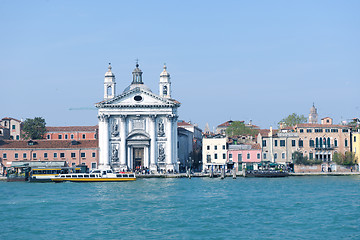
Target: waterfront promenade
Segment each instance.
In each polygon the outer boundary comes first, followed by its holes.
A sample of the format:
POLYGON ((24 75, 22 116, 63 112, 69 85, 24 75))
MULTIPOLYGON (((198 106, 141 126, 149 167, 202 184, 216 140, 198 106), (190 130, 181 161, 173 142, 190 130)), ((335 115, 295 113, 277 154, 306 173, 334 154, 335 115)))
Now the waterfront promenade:
MULTIPOLYGON (((360 175, 360 172, 316 172, 314 173, 289 173, 290 178, 291 177, 302 176, 347 176, 360 175)), ((172 173, 170 174, 137 174, 136 177, 139 178, 189 178, 189 176, 185 173, 172 173)), ((208 173, 193 173, 192 175, 191 173, 191 178, 195 177, 196 178, 202 177, 206 177, 210 178, 210 174, 208 173)), ((226 173, 225 178, 230 178, 234 177, 232 173, 226 173)), ((244 177, 241 171, 236 174, 236 177, 244 177)), ((6 181, 6 177, 0 176, 0 181, 6 181)), ((219 173, 217 177, 221 178, 219 173)))

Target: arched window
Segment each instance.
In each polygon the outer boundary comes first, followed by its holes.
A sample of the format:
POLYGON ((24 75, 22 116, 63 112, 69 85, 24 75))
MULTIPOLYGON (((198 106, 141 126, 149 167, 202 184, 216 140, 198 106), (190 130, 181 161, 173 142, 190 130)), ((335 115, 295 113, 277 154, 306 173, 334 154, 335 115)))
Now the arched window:
POLYGON ((328 136, 327 141, 327 147, 330 148, 330 138, 328 136))
POLYGON ((309 140, 309 145, 310 147, 314 147, 314 140, 312 139, 309 140))
POLYGON ((319 140, 319 144, 320 146, 318 147, 322 148, 323 142, 322 138, 320 136, 319 140))
POLYGON ((338 146, 338 142, 337 139, 334 139, 334 146, 337 147, 338 146))
POLYGON ((316 148, 320 147, 319 146, 319 141, 317 137, 316 139, 316 148))
POLYGON ((112 95, 112 88, 113 87, 109 86, 107 88, 107 95, 112 95))
POLYGON ((168 90, 166 85, 165 87, 164 85, 163 90, 163 95, 167 95, 168 90))

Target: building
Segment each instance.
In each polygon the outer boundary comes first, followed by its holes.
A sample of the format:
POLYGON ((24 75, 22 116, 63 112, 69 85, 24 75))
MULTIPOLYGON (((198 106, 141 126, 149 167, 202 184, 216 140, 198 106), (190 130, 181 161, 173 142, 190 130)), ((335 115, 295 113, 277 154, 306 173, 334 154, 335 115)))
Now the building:
MULTIPOLYGON (((216 127, 216 134, 219 134, 226 135, 226 129, 235 121, 230 120, 221 124, 216 127)), ((244 121, 240 121, 238 122, 244 123, 245 126, 252 129, 258 129, 259 127, 255 125, 253 125, 251 119, 250 121, 247 125, 244 121)))
POLYGON ((191 155, 193 150, 193 140, 194 136, 193 132, 181 127, 178 127, 178 151, 179 171, 183 173, 186 169, 186 167, 191 167, 192 163, 191 155))
POLYGON ((11 140, 4 140, 0 142, 0 159, 3 169, 11 166, 13 162, 22 161, 34 162, 45 161, 51 162, 56 161, 66 161, 68 166, 85 165, 89 168, 97 168, 98 162, 98 140, 83 140, 79 141, 63 140, 33 140, 27 141, 21 140, 17 141, 11 140))
POLYGON ((351 137, 352 141, 351 145, 352 147, 352 151, 355 155, 355 156, 357 159, 357 163, 360 169, 360 132, 358 131, 354 132, 352 132, 352 136, 351 137))
POLYGON ((257 141, 260 145, 262 152, 262 160, 281 164, 292 163, 292 153, 298 150, 300 150, 298 142, 299 138, 298 133, 292 131, 288 129, 274 130, 271 128, 268 130, 260 130, 258 134, 257 141))
POLYGON ((351 133, 350 127, 345 125, 339 125, 333 124, 333 120, 328 117, 321 119, 321 124, 311 123, 299 124, 295 126, 295 130, 299 136, 298 145, 298 151, 302 152, 304 156, 306 156, 310 159, 322 160, 324 162, 331 162, 333 158, 333 154, 336 152, 343 153, 350 151, 351 133))
MULTIPOLYGON (((13 118, 7 117, 0 120, 0 124, 3 128, 3 139, 20 140, 21 138, 21 132, 23 124, 22 121, 13 118)), ((1 134, 0 132, 0 136, 1 138, 1 134)))
POLYGON ((261 156, 261 148, 259 144, 241 144, 237 145, 229 145, 228 148, 228 164, 227 168, 230 169, 236 168, 236 171, 241 171, 243 168, 248 167, 254 164, 259 163, 262 161, 261 156))
POLYGON ((0 125, 0 140, 6 139, 10 139, 10 129, 3 127, 5 126, 0 125))
POLYGON ((203 152, 202 157, 203 161, 203 171, 220 170, 221 167, 226 165, 227 163, 227 137, 219 134, 219 135, 210 136, 205 136, 202 140, 202 145, 203 152))
POLYGON ((152 172, 161 171, 168 171, 179 170, 177 147, 177 123, 179 102, 171 98, 171 87, 170 76, 165 65, 160 75, 159 90, 159 94, 154 94, 143 82, 142 77, 142 73, 137 62, 136 67, 132 73, 133 77, 131 84, 119 95, 116 95, 116 87, 115 76, 112 72, 110 63, 105 75, 104 88, 104 100, 94 105, 98 108, 99 130, 99 145, 100 151, 99 168, 113 168, 116 170, 132 170, 140 168, 149 168, 152 172))
POLYGON ((46 127, 46 131, 45 138, 49 140, 78 140, 76 141, 83 140, 90 140, 97 139, 98 135, 98 126, 63 126, 59 127, 46 127))

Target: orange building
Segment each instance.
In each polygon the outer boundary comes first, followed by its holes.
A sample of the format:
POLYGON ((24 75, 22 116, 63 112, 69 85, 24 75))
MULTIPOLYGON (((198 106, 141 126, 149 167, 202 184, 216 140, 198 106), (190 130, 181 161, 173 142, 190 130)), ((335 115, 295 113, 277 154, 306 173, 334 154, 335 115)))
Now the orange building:
POLYGON ((47 132, 44 137, 48 140, 78 140, 76 141, 83 140, 90 140, 97 139, 98 137, 98 126, 64 126, 60 127, 46 127, 47 132))
POLYGON ((5 167, 10 167, 13 162, 20 161, 66 161, 68 166, 85 165, 91 169, 97 168, 98 164, 98 140, 41 140, 27 141, 21 140, 17 141, 13 140, 0 140, 0 163, 2 167, 1 169, 2 173, 5 167))

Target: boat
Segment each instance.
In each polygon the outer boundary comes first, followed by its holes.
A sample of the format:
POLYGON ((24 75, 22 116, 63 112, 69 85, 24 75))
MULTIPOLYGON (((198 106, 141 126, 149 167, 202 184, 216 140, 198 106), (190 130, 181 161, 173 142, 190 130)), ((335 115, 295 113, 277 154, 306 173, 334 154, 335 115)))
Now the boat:
POLYGON ((97 170, 93 170, 89 173, 78 173, 60 174, 52 178, 51 177, 51 181, 58 183, 61 182, 115 182, 132 181, 136 180, 136 178, 135 173, 129 172, 122 172, 116 173, 114 172, 110 169, 106 170, 102 170, 96 169, 97 170))
POLYGON ((279 170, 247 170, 249 171, 245 171, 244 174, 245 177, 278 177, 285 177, 289 176, 289 173, 287 171, 279 170))
POLYGON ((53 168, 40 167, 31 169, 28 181, 31 182, 51 182, 51 179, 60 174, 77 173, 86 173, 87 167, 81 166, 78 166, 74 167, 51 167, 53 168))

